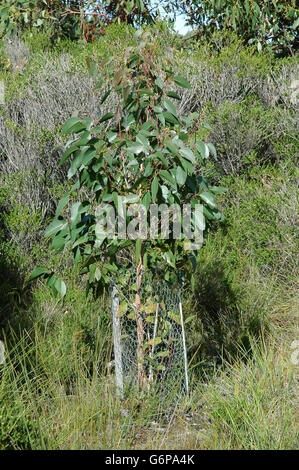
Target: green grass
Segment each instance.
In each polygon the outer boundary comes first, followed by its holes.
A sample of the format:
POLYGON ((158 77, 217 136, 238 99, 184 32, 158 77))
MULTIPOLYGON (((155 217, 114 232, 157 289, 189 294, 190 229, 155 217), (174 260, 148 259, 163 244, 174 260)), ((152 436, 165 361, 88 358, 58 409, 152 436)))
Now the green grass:
MULTIPOLYGON (((254 344, 251 359, 246 362, 240 361, 215 371, 212 375, 194 384, 189 402, 182 400, 175 405, 170 401, 166 415, 167 404, 156 396, 139 396, 132 391, 122 403, 116 396, 113 376, 104 370, 96 373, 98 362, 94 361, 94 374, 87 371, 79 354, 72 354, 73 373, 71 382, 66 384, 62 362, 69 360, 67 353, 50 347, 45 337, 40 335, 32 340, 32 332, 18 343, 9 355, 16 357, 8 360, 2 371, 0 389, 1 405, 0 449, 295 449, 298 442, 298 425, 296 428, 296 385, 295 366, 290 365, 290 354, 274 344, 263 348, 254 344)), ((105 347, 98 352, 105 355, 105 347)))

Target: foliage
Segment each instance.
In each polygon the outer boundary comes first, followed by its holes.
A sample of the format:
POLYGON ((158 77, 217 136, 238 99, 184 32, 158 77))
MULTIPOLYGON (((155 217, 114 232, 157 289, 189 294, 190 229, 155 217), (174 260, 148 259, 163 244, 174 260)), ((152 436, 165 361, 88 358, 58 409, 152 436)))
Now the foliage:
POLYGON ((115 19, 120 22, 124 22, 133 25, 145 23, 153 24, 157 16, 157 10, 153 8, 152 9, 151 0, 119 0, 109 0, 103 2, 102 11, 104 11, 108 18, 115 19))
POLYGON ((240 2, 237 0, 216 0, 208 1, 186 0, 183 2, 176 2, 177 7, 187 16, 187 23, 192 25, 200 30, 194 34, 199 37, 207 39, 216 30, 224 30, 229 29, 237 32, 244 42, 245 45, 254 45, 259 52, 263 48, 271 48, 276 54, 289 55, 292 49, 295 51, 298 47, 298 42, 299 10, 295 0, 269 0, 263 1, 247 0, 240 2))
MULTIPOLYGON (((69 141, 69 147, 62 159, 62 164, 72 155, 74 156, 67 177, 79 176, 70 192, 59 203, 56 213, 56 217, 47 229, 46 234, 54 237, 52 247, 59 252, 66 246, 72 246, 76 263, 83 262, 83 272, 89 272, 89 282, 108 282, 108 274, 118 272, 121 268, 117 258, 122 251, 134 244, 136 263, 163 271, 166 280, 174 276, 173 271, 183 271, 187 261, 195 262, 194 256, 185 251, 183 233, 180 239, 171 238, 146 241, 138 236, 137 240, 125 240, 100 232, 101 223, 92 214, 91 209, 95 210, 95 204, 110 203, 118 212, 118 223, 121 216, 121 207, 117 207, 121 196, 127 204, 142 204, 148 209, 150 204, 177 204, 181 207, 183 203, 191 202, 193 208, 201 202, 204 206, 204 216, 210 220, 220 219, 221 215, 216 208, 215 199, 218 189, 214 187, 210 189, 204 177, 195 174, 195 165, 203 165, 210 152, 215 153, 214 146, 197 140, 195 134, 189 131, 196 125, 197 114, 179 120, 174 104, 169 98, 180 99, 174 91, 166 91, 171 82, 187 89, 190 85, 184 78, 167 69, 156 71, 154 48, 142 41, 138 50, 126 50, 122 69, 110 77, 119 96, 119 105, 116 111, 110 111, 101 117, 95 126, 91 118, 72 117, 62 126, 63 133, 77 136, 69 141), (93 195, 93 200, 73 202, 70 219, 62 218, 61 213, 70 200, 70 194, 84 185, 93 195), (116 117, 114 125, 107 131, 104 122, 116 117), (122 113, 120 106, 122 100, 122 113)), ((204 220, 191 219, 193 227, 204 227, 204 220)), ((112 89, 108 89, 102 101, 110 95, 112 89)), ((95 64, 89 62, 90 69, 95 71, 95 64)), ((138 214, 141 209, 137 206, 138 214)))
POLYGON ((51 30, 51 40, 64 38, 77 39, 82 37, 87 41, 93 41, 95 37, 106 34, 103 26, 110 24, 115 21, 131 25, 138 26, 145 24, 149 24, 153 25, 160 16, 161 7, 169 11, 168 2, 159 2, 159 7, 150 0, 145 1, 143 0, 105 0, 101 1, 93 0, 16 0, 12 2, 5 2, 0 8, 0 37, 18 33, 31 32, 37 28, 43 30, 51 30))
MULTIPOLYGON (((191 130, 197 127, 197 114, 179 119, 172 99, 181 99, 177 93, 168 89, 172 83, 185 88, 191 87, 188 81, 168 68, 159 69, 155 52, 155 45, 148 45, 152 35, 148 33, 142 36, 139 47, 126 49, 121 68, 117 72, 108 70, 108 79, 118 95, 118 108, 103 115, 96 122, 91 118, 72 117, 62 127, 63 134, 76 134, 68 143, 68 148, 61 160, 61 165, 73 155, 67 178, 77 175, 77 179, 70 191, 59 202, 54 219, 47 228, 45 234, 53 237, 52 248, 58 252, 71 245, 73 252, 75 265, 82 264, 82 274, 89 273, 89 285, 107 285, 110 281, 110 275, 124 275, 132 262, 128 248, 133 245, 135 253, 136 287, 135 313, 138 341, 137 352, 139 384, 144 388, 147 384, 144 362, 145 349, 149 342, 145 343, 140 290, 144 271, 148 268, 161 273, 167 281, 185 277, 190 273, 189 265, 196 266, 196 253, 201 246, 206 217, 210 220, 218 220, 222 217, 216 207, 215 197, 224 188, 210 187, 204 177, 195 173, 196 165, 203 165, 210 153, 216 154, 215 146, 197 140, 191 130), (62 218, 61 214, 70 201, 72 193, 77 192, 84 186, 91 196, 86 200, 73 202, 69 217, 62 218), (116 121, 108 130, 105 123, 112 118, 116 121), (171 213, 173 218, 171 234, 169 225, 171 213), (156 226, 155 233, 151 232, 153 222, 156 226), (166 234, 163 224, 168 219, 166 234), (189 215, 184 211, 188 203, 189 215), (204 212, 196 208, 204 206, 204 212), (188 226, 189 234, 184 230, 188 226)), ((65 283, 46 268, 36 268, 31 276, 31 280, 41 276, 47 278, 47 286, 52 287, 64 297, 66 290, 65 283)), ((94 75, 97 65, 88 58, 89 73, 94 75)), ((112 87, 105 92, 102 102, 111 94, 112 87)), ((104 83, 104 78, 100 75, 98 88, 104 83)), ((102 67, 109 65, 111 58, 102 67)), ((191 284, 195 283, 192 275, 191 284)))
POLYGON ((72 39, 78 39, 81 35, 80 30, 84 30, 84 26, 82 23, 83 18, 77 15, 71 15, 66 12, 70 8, 75 8, 76 12, 80 12, 81 1, 73 0, 16 0, 12 2, 5 1, 0 8, 0 36, 7 36, 13 34, 22 33, 29 31, 48 29, 52 30, 52 39, 59 37, 68 37, 72 39))
POLYGON ((40 26, 43 22, 43 18, 45 15, 45 10, 40 10, 41 2, 34 0, 19 0, 11 2, 5 2, 1 4, 0 11, 0 33, 1 35, 5 34, 16 33, 20 27, 21 28, 24 29, 25 26, 32 27, 36 27, 40 26), (38 18, 40 14, 42 18, 38 18))
MULTIPOLYGON (((61 124, 78 109, 81 116, 102 116, 117 107, 117 96, 112 92, 102 105, 102 97, 109 87, 106 81, 101 89, 95 90, 96 77, 90 77, 86 68, 86 57, 90 55, 99 61, 109 57, 112 43, 115 50, 125 45, 134 46, 137 40, 126 25, 113 24, 107 27, 105 36, 91 44, 82 42, 62 41, 49 51, 49 36, 37 31, 33 37, 26 36, 26 42, 17 38, 5 39, 0 49, 4 64, 10 64, 1 75, 5 88, 5 101, 0 107, 0 168, 3 235, 7 243, 11 243, 21 256, 31 259, 30 264, 44 263, 45 243, 41 241, 42 233, 49 217, 53 217, 59 200, 72 184, 71 180, 66 181, 67 163, 59 168, 58 163, 63 153, 64 137, 60 134, 61 124)), ((217 149, 217 167, 226 173, 244 171, 253 165, 262 165, 266 160, 276 162, 295 158, 297 150, 296 112, 289 99, 289 85, 296 75, 298 66, 292 58, 276 60, 273 65, 271 55, 263 52, 257 55, 230 36, 230 43, 215 54, 206 43, 190 53, 186 50, 166 49, 165 44, 173 44, 171 34, 165 35, 162 40, 159 32, 157 53, 165 64, 168 57, 175 61, 176 73, 187 77, 192 89, 179 89, 181 101, 177 101, 177 117, 194 112, 200 112, 201 122, 209 123, 211 130, 200 126, 196 132, 198 140, 203 140, 208 136, 217 149)), ((212 153, 205 171, 215 177, 214 157, 212 153)), ((117 53, 119 62, 122 55, 117 53)))

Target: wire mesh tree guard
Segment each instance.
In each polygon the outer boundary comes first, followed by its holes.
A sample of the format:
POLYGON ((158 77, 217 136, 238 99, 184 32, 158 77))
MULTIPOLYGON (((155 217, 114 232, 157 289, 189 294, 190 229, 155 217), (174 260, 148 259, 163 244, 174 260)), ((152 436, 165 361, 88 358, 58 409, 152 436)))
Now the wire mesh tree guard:
POLYGON ((117 392, 122 398, 126 389, 138 384, 139 373, 141 364, 144 377, 143 383, 146 390, 155 389, 166 395, 174 391, 179 394, 189 394, 189 386, 187 356, 180 286, 170 286, 167 282, 151 273, 143 273, 141 284, 138 289, 136 271, 128 269, 127 273, 117 280, 112 279, 110 284, 113 325, 113 333, 116 387, 117 392), (142 325, 142 362, 138 354, 140 324, 142 325), (140 317, 138 321, 136 309, 136 293, 140 298, 140 317))

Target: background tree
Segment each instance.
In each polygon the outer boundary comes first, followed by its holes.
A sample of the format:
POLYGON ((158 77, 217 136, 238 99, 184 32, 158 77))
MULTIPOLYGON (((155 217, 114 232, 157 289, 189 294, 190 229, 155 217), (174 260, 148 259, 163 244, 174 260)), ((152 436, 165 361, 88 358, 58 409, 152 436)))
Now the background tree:
POLYGON ((177 9, 186 15, 187 23, 197 28, 196 36, 199 38, 209 38, 211 34, 217 30, 231 30, 237 33, 243 40, 245 45, 255 45, 258 51, 264 48, 269 48, 281 55, 288 55, 297 49, 299 45, 298 33, 299 21, 299 14, 298 3, 294 0, 266 0, 262 1, 250 0, 241 1, 237 0, 184 0, 175 2, 177 9))
POLYGON ((164 1, 160 2, 149 0, 29 0, 15 0, 12 2, 5 0, 0 7, 0 36, 19 33, 37 28, 52 28, 53 31, 52 38, 67 37, 73 39, 77 39, 83 36, 87 40, 93 39, 97 33, 103 34, 103 26, 115 21, 136 26, 143 24, 154 24, 163 10, 170 12, 174 10, 170 8, 169 2, 164 1))
POLYGON ((15 0, 13 1, 4 1, 0 7, 0 37, 12 34, 19 34, 36 29, 51 28, 54 36, 68 37, 72 39, 78 38, 80 34, 80 28, 81 24, 80 19, 77 15, 71 15, 67 13, 68 8, 79 13, 82 3, 80 0, 15 0))

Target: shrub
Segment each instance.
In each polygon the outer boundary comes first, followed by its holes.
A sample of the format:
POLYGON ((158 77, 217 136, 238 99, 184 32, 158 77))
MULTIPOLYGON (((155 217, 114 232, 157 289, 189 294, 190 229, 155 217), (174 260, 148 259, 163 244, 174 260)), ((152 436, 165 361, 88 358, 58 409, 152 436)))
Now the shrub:
POLYGON ((295 146, 298 139, 298 132, 294 118, 291 113, 284 109, 278 108, 265 108, 259 100, 248 98, 239 103, 226 102, 216 108, 210 109, 208 107, 204 113, 204 119, 208 122, 212 129, 208 137, 214 142, 218 151, 218 157, 216 162, 224 172, 225 174, 234 173, 238 173, 246 167, 271 161, 280 160, 286 153, 279 154, 278 147, 274 144, 279 143, 281 148, 292 142, 295 146))
POLYGON ((223 357, 232 358, 241 350, 251 350, 250 339, 257 338, 268 331, 273 314, 276 310, 282 315, 283 309, 288 309, 287 315, 295 320, 288 305, 293 304, 296 311, 296 301, 293 297, 297 287, 296 281, 298 244, 297 185, 298 173, 291 160, 279 168, 272 165, 252 168, 246 176, 230 176, 223 179, 221 183, 229 187, 229 192, 222 196, 222 206, 226 222, 214 233, 208 236, 204 247, 200 250, 195 294, 186 305, 186 310, 198 317, 189 327, 187 336, 191 355, 198 350, 201 356, 218 361, 223 357))

